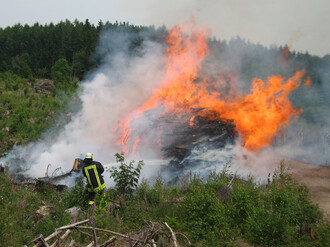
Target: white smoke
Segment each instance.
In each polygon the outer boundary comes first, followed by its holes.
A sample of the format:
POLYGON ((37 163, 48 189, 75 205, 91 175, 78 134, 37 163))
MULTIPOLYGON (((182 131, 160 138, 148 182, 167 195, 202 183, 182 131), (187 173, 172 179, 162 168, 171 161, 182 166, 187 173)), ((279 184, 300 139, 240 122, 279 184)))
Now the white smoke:
MULTIPOLYGON (((55 169, 60 167, 62 172, 69 172, 72 168, 74 159, 78 157, 82 158, 86 152, 92 152, 97 160, 103 164, 114 163, 114 153, 122 151, 116 143, 116 130, 119 120, 121 120, 150 96, 153 88, 157 86, 163 76, 163 66, 164 60, 161 44, 146 39, 142 44, 138 55, 130 55, 128 51, 129 35, 125 34, 104 32, 100 42, 103 48, 113 49, 114 45, 122 48, 105 57, 104 65, 86 80, 82 82, 80 98, 83 106, 80 111, 73 115, 72 119, 55 138, 49 140, 46 132, 43 139, 23 147, 17 146, 0 161, 7 164, 12 171, 23 170, 25 175, 33 177, 44 177, 48 164, 51 164, 48 174, 52 174, 55 169), (103 42, 111 40, 107 45, 103 42)), ((143 154, 143 158, 156 158, 152 155, 143 154)))
MULTIPOLYGON (((44 177, 49 163, 51 164, 48 174, 71 171, 75 157, 83 158, 85 153, 92 152, 97 160, 104 164, 115 165, 114 154, 122 151, 120 146, 116 142, 118 138, 117 130, 119 122, 131 114, 149 98, 154 88, 158 87, 164 78, 165 65, 164 48, 162 44, 153 40, 147 32, 142 32, 137 34, 124 32, 105 32, 101 36, 97 52, 103 59, 102 66, 91 74, 81 83, 80 94, 82 105, 81 110, 73 115, 72 119, 55 138, 49 139, 46 132, 41 140, 23 147, 16 147, 0 161, 9 165, 12 171, 24 171, 24 174, 33 177, 44 177), (137 50, 132 51, 130 47, 132 40, 138 40, 142 42, 137 50), (61 168, 60 172, 55 170, 61 168)), ((266 179, 268 174, 278 167, 281 159, 285 157, 295 158, 301 154, 307 155, 309 149, 312 156, 316 146, 308 147, 295 146, 290 138, 282 145, 265 148, 257 153, 251 153, 243 149, 239 140, 234 144, 227 144, 223 149, 210 149, 206 146, 193 149, 188 157, 190 163, 196 165, 185 167, 184 171, 200 172, 206 175, 213 170, 220 170, 229 166, 232 172, 245 177, 252 173, 262 181, 266 179)), ((211 53, 204 61, 201 76, 210 76, 216 78, 220 74, 231 75, 239 74, 244 60, 250 59, 249 54, 259 50, 258 58, 265 59, 264 68, 257 70, 250 69, 252 74, 259 73, 260 77, 270 76, 269 71, 276 70, 274 57, 270 57, 268 53, 257 47, 247 52, 243 41, 237 39, 235 44, 230 47, 237 47, 232 53, 229 49, 211 49, 211 53)), ((126 159, 144 160, 147 164, 142 171, 142 177, 158 176, 161 167, 167 165, 167 161, 162 158, 160 153, 151 147, 139 149, 139 156, 130 156, 126 159)), ((162 128, 163 122, 158 111, 152 111, 151 118, 146 114, 134 123, 134 127, 139 133, 144 132, 144 138, 151 140, 152 145, 156 143, 155 139, 157 137, 153 128, 162 128)), ((247 92, 251 82, 239 77, 236 80, 239 92, 247 92)), ((179 124, 173 124, 164 128, 178 129, 179 124)), ((330 157, 326 152, 322 158, 330 157)), ((182 170, 169 175, 180 174, 182 170)), ((109 175, 105 175, 107 184, 109 175)), ((170 173, 164 171, 165 175, 170 173)))

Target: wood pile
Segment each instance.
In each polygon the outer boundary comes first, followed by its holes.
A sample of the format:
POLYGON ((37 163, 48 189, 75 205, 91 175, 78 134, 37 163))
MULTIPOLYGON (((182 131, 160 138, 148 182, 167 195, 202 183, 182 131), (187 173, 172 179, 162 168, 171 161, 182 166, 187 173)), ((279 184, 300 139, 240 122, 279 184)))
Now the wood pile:
POLYGON ((150 222, 139 231, 131 233, 124 234, 106 229, 99 228, 89 225, 90 221, 88 219, 58 228, 50 235, 45 238, 42 234, 23 246, 26 247, 30 246, 39 247, 72 246, 70 247, 78 246, 72 238, 69 242, 68 238, 74 230, 91 238, 91 242, 86 247, 97 247, 118 246, 129 247, 133 246, 138 247, 157 247, 158 242, 154 239, 159 239, 160 236, 167 235, 166 229, 169 233, 170 238, 166 241, 168 246, 179 247, 179 243, 175 234, 179 234, 183 236, 188 244, 189 246, 191 243, 187 237, 180 233, 175 233, 166 222, 162 225, 156 222, 150 222), (108 235, 107 240, 102 243, 100 241, 100 233, 108 235))
MULTIPOLYGON (((198 115, 193 116, 189 124, 186 123, 182 124, 169 134, 169 139, 172 141, 163 144, 163 149, 164 157, 170 159, 170 165, 175 168, 180 168, 185 165, 183 162, 191 153, 193 149, 208 147, 206 148, 218 149, 223 148, 228 143, 233 143, 238 134, 235 128, 235 124, 230 120, 224 120, 220 118, 216 112, 208 111, 208 116, 198 115), (210 113, 213 117, 209 118, 210 113)), ((202 111, 206 109, 198 109, 202 111)))

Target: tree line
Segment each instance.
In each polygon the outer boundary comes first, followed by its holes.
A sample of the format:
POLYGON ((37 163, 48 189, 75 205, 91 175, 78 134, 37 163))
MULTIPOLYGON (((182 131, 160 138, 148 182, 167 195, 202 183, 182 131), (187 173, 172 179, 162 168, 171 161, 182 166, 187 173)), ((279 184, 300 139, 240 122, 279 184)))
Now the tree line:
MULTIPOLYGON (((148 38, 157 41, 164 42, 164 36, 167 32, 165 27, 156 29, 152 26, 148 27, 131 25, 127 22, 104 23, 100 20, 97 25, 91 24, 87 18, 84 22, 76 20, 72 22, 68 20, 62 21, 56 24, 51 23, 43 25, 36 23, 33 26, 18 24, 4 28, 0 28, 0 72, 10 71, 24 78, 51 78, 51 67, 60 59, 65 59, 72 69, 72 77, 81 80, 86 72, 99 66, 102 59, 102 53, 96 53, 95 49, 97 45, 103 46, 98 43, 101 32, 105 30, 109 32, 113 31, 137 34, 131 41, 130 47, 133 50, 140 45, 145 37, 140 32, 148 30, 148 38)), ((259 44, 253 44, 239 37, 226 41, 220 41, 213 38, 209 42, 212 47, 210 52, 219 53, 229 61, 233 61, 235 57, 239 58, 242 65, 240 73, 242 77, 248 80, 255 76, 268 76, 275 73, 279 73, 284 74, 289 71, 293 70, 306 68, 313 82, 322 83, 323 80, 320 74, 326 74, 330 65, 330 54, 322 58, 304 53, 290 52, 287 46, 273 47, 267 48, 259 44), (291 64, 286 69, 286 64, 291 64)))
POLYGON ((112 30, 120 28, 122 29, 138 31, 144 27, 133 26, 125 22, 121 23, 116 22, 114 23, 106 22, 105 24, 100 20, 97 26, 91 24, 87 18, 84 23, 77 20, 71 22, 68 20, 60 22, 56 24, 51 23, 43 25, 36 23, 33 26, 17 24, 11 27, 0 28, 0 72, 10 71, 24 78, 51 78, 51 67, 60 59, 65 59, 72 68, 72 76, 81 80, 85 72, 98 65, 98 60, 95 56, 94 59, 90 59, 91 54, 95 49, 101 30, 105 29, 112 30))

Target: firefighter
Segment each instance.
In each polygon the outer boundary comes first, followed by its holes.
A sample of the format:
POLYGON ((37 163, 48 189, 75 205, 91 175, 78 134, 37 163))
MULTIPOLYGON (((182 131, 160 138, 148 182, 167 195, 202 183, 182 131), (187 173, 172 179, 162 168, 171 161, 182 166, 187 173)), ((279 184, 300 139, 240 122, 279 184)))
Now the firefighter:
POLYGON ((89 200, 88 204, 93 206, 96 193, 102 194, 104 191, 105 185, 103 177, 101 174, 104 172, 104 168, 101 164, 100 162, 94 161, 94 155, 91 153, 86 153, 85 157, 82 170, 83 174, 87 179, 87 188, 89 196, 89 200))

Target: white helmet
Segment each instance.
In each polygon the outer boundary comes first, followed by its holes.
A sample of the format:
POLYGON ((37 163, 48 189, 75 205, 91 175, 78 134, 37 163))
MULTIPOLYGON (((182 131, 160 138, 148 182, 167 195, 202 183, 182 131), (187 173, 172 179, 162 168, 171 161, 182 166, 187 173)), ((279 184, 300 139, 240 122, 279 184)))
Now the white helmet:
POLYGON ((94 155, 91 153, 86 153, 85 158, 88 159, 94 159, 94 155))

